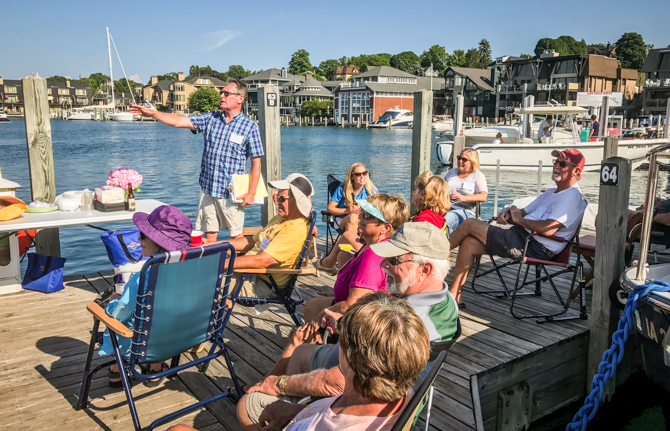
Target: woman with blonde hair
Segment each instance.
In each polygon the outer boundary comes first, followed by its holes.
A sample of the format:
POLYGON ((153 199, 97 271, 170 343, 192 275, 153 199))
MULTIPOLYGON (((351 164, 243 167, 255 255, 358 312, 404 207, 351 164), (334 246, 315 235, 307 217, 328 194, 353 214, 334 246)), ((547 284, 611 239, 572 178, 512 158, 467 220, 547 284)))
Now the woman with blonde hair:
POLYGON ((306 323, 313 322, 320 323, 325 314, 325 309, 342 314, 360 298, 376 291, 386 289, 386 273, 380 265, 383 258, 374 253, 369 246, 389 239, 401 225, 407 221, 409 210, 407 202, 400 196, 382 193, 371 196, 366 200, 358 200, 361 209, 358 229, 362 238, 361 248, 353 256, 348 253, 335 248, 340 254, 347 255, 348 261, 340 267, 333 289, 333 295, 317 297, 309 300, 305 306, 304 315, 306 323))
POLYGON ((475 218, 475 210, 477 203, 486 201, 488 194, 486 179, 484 175, 480 170, 478 152, 474 149, 470 148, 466 148, 457 157, 457 167, 448 171, 444 178, 446 181, 451 192, 450 197, 452 205, 445 218, 449 234, 454 231, 459 224, 468 218, 475 218))
POLYGON ((445 180, 439 176, 434 176, 431 171, 426 171, 416 178, 411 196, 411 204, 413 208, 417 210, 417 214, 411 218, 411 222, 429 222, 446 233, 446 224, 445 217, 450 208, 449 195, 449 189, 445 180))
POLYGON ((327 207, 328 211, 336 215, 335 225, 345 230, 356 231, 358 222, 358 214, 359 208, 354 200, 359 199, 365 199, 369 196, 379 192, 378 191, 369 177, 369 173, 363 163, 357 162, 351 165, 343 182, 335 191, 332 195, 327 207))

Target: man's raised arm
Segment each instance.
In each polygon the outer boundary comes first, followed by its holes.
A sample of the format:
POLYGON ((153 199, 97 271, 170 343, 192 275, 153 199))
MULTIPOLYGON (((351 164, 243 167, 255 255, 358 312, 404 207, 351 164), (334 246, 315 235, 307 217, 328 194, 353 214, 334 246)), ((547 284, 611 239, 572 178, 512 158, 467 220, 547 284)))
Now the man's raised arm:
POLYGON ((141 116, 155 119, 155 120, 167 125, 178 128, 186 128, 192 130, 196 130, 189 118, 174 114, 157 111, 140 105, 131 105, 129 112, 136 116, 141 116))

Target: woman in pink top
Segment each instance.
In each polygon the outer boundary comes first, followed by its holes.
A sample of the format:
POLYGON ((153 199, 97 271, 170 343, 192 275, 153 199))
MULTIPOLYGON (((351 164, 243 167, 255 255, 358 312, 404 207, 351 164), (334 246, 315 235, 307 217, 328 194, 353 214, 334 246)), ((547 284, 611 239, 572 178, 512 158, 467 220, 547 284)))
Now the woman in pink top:
POLYGON ((337 322, 340 329, 340 366, 345 379, 344 392, 339 396, 320 400, 306 407, 300 405, 295 409, 302 409, 286 427, 284 431, 310 431, 389 430, 394 425, 413 393, 411 389, 414 380, 427 364, 430 350, 428 334, 426 328, 409 303, 401 299, 375 293, 360 300, 337 322))
POLYGON ((375 194, 364 200, 356 200, 361 210, 359 216, 358 229, 363 241, 363 247, 339 270, 334 286, 333 295, 329 295, 315 298, 308 301, 305 307, 304 316, 306 324, 314 321, 318 326, 322 319, 326 308, 336 312, 342 314, 361 297, 381 289, 386 290, 386 275, 380 264, 383 259, 370 250, 369 245, 388 240, 403 223, 407 221, 409 208, 407 202, 401 197, 388 194, 375 194))

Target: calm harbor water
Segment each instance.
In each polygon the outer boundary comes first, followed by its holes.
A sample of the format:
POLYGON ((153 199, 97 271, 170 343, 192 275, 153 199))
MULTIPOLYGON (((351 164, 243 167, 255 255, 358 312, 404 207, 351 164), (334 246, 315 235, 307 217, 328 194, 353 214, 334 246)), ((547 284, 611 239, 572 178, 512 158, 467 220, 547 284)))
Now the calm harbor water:
MULTIPOLYGON (((203 137, 186 130, 178 130, 154 122, 130 123, 51 120, 57 194, 104 185, 110 171, 122 166, 137 170, 144 178, 138 199, 152 198, 180 208, 194 220, 199 189, 198 182, 203 143, 203 137)), ((326 127, 282 127, 282 173, 301 172, 311 180, 315 188, 314 205, 317 213, 326 208, 326 174, 332 174, 341 180, 352 162, 360 161, 365 164, 375 185, 381 192, 400 193, 409 199, 412 130, 373 130, 326 127)), ((99 238, 100 232, 86 227, 70 227, 60 229, 62 255, 68 259, 65 268, 65 274, 79 274, 111 268, 103 245, 99 238)), ((24 123, 22 119, 12 119, 12 123, 0 125, 0 165, 2 176, 20 184, 17 196, 28 203, 30 199, 30 182, 24 123)), ((500 173, 499 208, 515 199, 537 194, 537 172, 502 172, 500 173)), ((599 177, 597 173, 585 173, 580 185, 588 201, 597 204, 599 177)), ((647 171, 634 171, 632 180, 631 203, 638 205, 643 199, 647 171)), ((482 214, 485 219, 493 214, 495 171, 486 171, 489 187, 489 199, 482 207, 482 214)), ((260 211, 257 205, 246 210, 245 226, 260 225, 260 211)), ((664 174, 658 189, 666 197, 669 191, 667 179, 664 174)), ((432 164, 433 172, 446 173, 446 169, 436 161, 433 150, 432 164)), ((101 225, 108 229, 120 229, 133 227, 132 223, 101 225)), ((548 172, 542 175, 542 189, 553 186, 548 172)), ((318 220, 321 235, 325 234, 325 226, 318 220)), ((227 232, 223 230, 219 238, 227 238, 227 232)), ((433 144, 438 141, 434 133, 433 144)))

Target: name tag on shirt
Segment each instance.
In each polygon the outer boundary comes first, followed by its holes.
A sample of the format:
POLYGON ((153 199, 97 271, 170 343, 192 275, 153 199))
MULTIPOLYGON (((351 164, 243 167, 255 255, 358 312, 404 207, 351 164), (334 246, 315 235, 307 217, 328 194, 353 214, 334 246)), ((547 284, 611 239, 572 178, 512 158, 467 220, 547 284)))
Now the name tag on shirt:
POLYGON ((469 191, 473 191, 474 193, 475 187, 475 183, 465 182, 461 185, 461 189, 464 190, 469 191))
POLYGON ((262 251, 263 251, 270 245, 271 241, 266 238, 263 238, 261 242, 260 249, 262 251))
POLYGON ((229 139, 230 141, 239 145, 242 144, 244 137, 243 135, 231 134, 229 139))

